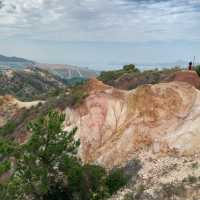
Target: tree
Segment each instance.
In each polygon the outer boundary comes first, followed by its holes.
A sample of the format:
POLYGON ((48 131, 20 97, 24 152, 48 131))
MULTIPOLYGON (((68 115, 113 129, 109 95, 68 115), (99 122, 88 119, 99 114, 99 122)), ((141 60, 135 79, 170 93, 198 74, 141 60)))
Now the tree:
POLYGON ((68 169, 71 169, 68 179, 69 183, 69 192, 72 196, 71 195, 71 199, 90 200, 101 200, 105 199, 110 196, 109 195, 109 190, 106 184, 107 173, 106 172, 104 168, 96 165, 87 165, 81 166, 73 163, 73 167, 68 169))
POLYGON ((135 66, 134 64, 127 64, 129 65, 124 65, 123 68, 124 71, 135 72, 139 72, 139 71, 135 66))
POLYGON ((109 189, 109 193, 112 194, 118 190, 125 185, 128 181, 128 175, 127 177, 121 168, 115 168, 117 169, 113 169, 110 173, 106 181, 109 189))
POLYGON ((13 199, 22 199, 27 196, 31 198, 38 199, 43 199, 43 195, 45 195, 51 188, 52 184, 55 185, 61 181, 62 183, 65 178, 64 175, 60 169, 60 164, 66 157, 71 158, 75 156, 76 152, 79 142, 74 140, 74 135, 77 129, 76 128, 69 132, 63 131, 62 125, 65 119, 65 115, 55 111, 51 111, 47 115, 40 118, 34 122, 30 124, 28 128, 33 133, 28 143, 22 146, 21 153, 16 164, 16 171, 14 174, 10 183, 11 184, 9 188, 14 188, 16 195, 13 199))
MULTIPOLYGON (((105 199, 115 192, 118 189, 126 184, 126 177, 122 173, 122 171, 112 173, 108 175, 105 169, 102 167, 94 165, 85 165, 78 159, 76 155, 79 142, 74 139, 74 135, 76 132, 77 128, 75 128, 69 132, 63 131, 62 125, 65 119, 65 115, 55 111, 51 111, 45 116, 43 116, 31 123, 28 127, 32 135, 29 141, 20 147, 16 147, 18 153, 14 153, 16 162, 15 166, 15 170, 7 184, 0 184, 0 199, 3 200, 70 200, 101 200, 105 199)), ((8 143, 2 142, 0 144, 3 153, 8 156, 13 150, 8 143)), ((6 162, 4 167, 2 167, 2 171, 3 171, 10 166, 6 162)))

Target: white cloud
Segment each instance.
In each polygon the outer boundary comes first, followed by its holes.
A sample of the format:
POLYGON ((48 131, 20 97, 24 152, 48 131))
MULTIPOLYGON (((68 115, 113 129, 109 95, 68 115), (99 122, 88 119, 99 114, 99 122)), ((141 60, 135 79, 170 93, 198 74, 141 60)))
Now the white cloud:
POLYGON ((70 41, 130 41, 135 42, 139 41, 166 40, 200 40, 200 33, 198 27, 200 24, 199 20, 200 14, 200 4, 199 0, 171 0, 166 1, 147 0, 145 1, 129 0, 47 0, 3 0, 3 6, 0 10, 0 38, 5 37, 24 37, 32 39, 70 41))

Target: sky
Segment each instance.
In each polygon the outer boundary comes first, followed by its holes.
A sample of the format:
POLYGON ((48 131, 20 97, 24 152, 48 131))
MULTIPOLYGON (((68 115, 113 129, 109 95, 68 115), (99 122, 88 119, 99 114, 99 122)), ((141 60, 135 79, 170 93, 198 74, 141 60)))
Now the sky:
POLYGON ((39 62, 52 63, 59 63, 74 64, 82 66, 89 66, 93 68, 103 68, 112 67, 129 63, 139 63, 144 64, 155 63, 174 62, 178 60, 191 60, 195 55, 197 60, 200 60, 200 0, 0 0, 0 53, 9 56, 17 56, 32 59, 39 62))

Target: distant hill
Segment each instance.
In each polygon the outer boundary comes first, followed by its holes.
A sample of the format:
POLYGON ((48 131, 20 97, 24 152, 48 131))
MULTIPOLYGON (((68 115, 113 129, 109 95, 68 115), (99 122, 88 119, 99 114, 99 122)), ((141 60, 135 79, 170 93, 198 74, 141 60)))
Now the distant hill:
POLYGON ((62 78, 63 79, 69 79, 78 78, 85 79, 94 77, 98 76, 99 73, 97 71, 86 68, 83 68, 71 65, 59 64, 37 64, 35 65, 39 68, 45 69, 62 78))
POLYGON ((69 81, 68 82, 72 80, 73 83, 76 78, 76 81, 80 79, 81 80, 87 79, 93 77, 95 77, 99 75, 99 72, 92 70, 88 68, 83 68, 76 66, 64 64, 48 64, 38 63, 34 61, 28 60, 23 58, 13 57, 9 57, 2 55, 0 55, 0 71, 10 69, 20 70, 24 69, 28 67, 35 67, 47 70, 51 73, 61 78, 62 79, 66 79, 69 81))
POLYGON ((2 55, 0 55, 0 71, 7 69, 23 69, 27 67, 34 66, 36 62, 22 58, 16 57, 9 57, 2 55))
POLYGON ((28 69, 16 70, 12 69, 8 69, 0 71, 0 95, 12 95, 22 100, 32 100, 39 99, 43 98, 50 93, 55 92, 65 87, 65 84, 63 80, 59 77, 55 75, 50 73, 46 70, 41 69, 37 68, 26 68, 28 69))
POLYGON ((26 63, 30 63, 34 64, 36 62, 22 58, 16 57, 9 57, 2 55, 0 55, 0 62, 17 62, 26 63))

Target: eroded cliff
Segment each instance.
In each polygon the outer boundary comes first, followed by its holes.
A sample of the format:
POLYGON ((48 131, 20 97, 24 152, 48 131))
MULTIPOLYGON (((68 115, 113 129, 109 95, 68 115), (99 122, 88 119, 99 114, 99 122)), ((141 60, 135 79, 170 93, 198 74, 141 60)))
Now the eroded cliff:
POLYGON ((95 162, 110 168, 114 166, 120 165, 135 157, 137 154, 145 149, 155 154, 169 155, 173 154, 180 155, 190 155, 200 151, 200 92, 191 85, 187 83, 175 81, 168 83, 162 83, 154 85, 147 85, 141 86, 134 90, 130 91, 124 91, 113 88, 93 79, 89 82, 87 87, 89 94, 84 103, 74 110, 66 109, 66 121, 65 128, 69 129, 74 126, 78 127, 77 137, 80 138, 81 144, 79 151, 80 156, 84 162, 95 162))

